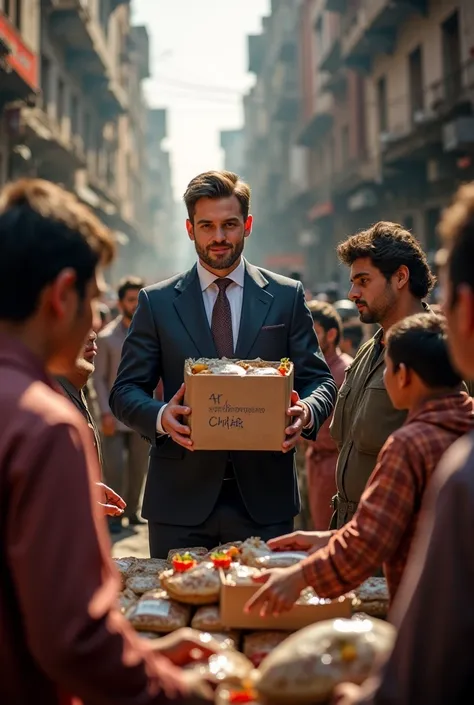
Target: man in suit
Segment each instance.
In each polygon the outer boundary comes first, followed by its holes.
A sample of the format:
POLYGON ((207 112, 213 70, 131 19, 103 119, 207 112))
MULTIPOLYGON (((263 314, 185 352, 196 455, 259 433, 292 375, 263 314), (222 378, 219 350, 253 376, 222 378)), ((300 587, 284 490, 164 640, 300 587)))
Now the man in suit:
POLYGON ((255 534, 267 540, 291 528, 300 506, 294 462, 294 450, 300 436, 313 440, 334 406, 336 387, 319 347, 301 283, 253 266, 242 257, 245 240, 251 233, 253 216, 249 215, 250 188, 231 172, 207 172, 191 180, 184 197, 188 213, 186 225, 190 240, 194 242, 199 261, 190 271, 141 290, 139 304, 124 344, 118 375, 110 395, 110 406, 117 418, 147 438, 151 442, 150 463, 142 514, 149 520, 150 550, 152 557, 165 557, 169 549, 195 545, 211 547, 221 542, 242 540, 255 534), (184 406, 183 368, 185 359, 198 357, 278 360, 288 356, 295 365, 295 388, 301 400, 287 410, 289 421, 281 452, 259 452, 193 451, 189 428, 182 420, 193 411, 184 406), (155 400, 152 395, 161 377, 163 382, 165 403, 155 400))

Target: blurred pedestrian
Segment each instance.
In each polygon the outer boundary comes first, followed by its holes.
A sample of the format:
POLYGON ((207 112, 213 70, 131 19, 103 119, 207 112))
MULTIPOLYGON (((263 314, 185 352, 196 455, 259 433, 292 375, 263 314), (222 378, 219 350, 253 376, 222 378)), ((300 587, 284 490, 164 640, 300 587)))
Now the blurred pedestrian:
MULTIPOLYGON (((333 513, 332 500, 337 491, 335 475, 338 453, 336 444, 331 435, 329 430, 331 419, 327 419, 319 431, 317 441, 309 442, 306 452, 306 472, 308 487, 309 504, 313 528, 317 530, 325 530, 329 528, 331 517, 333 513)), ((307 304, 312 316, 315 330, 324 356, 338 388, 343 384, 346 369, 352 364, 352 358, 340 350, 342 323, 338 314, 332 305, 318 300, 313 300, 307 304)))
MULTIPOLYGON (((103 461, 100 434, 95 421, 89 409, 85 393, 86 386, 94 370, 94 360, 97 349, 96 343, 97 335, 92 329, 79 354, 74 367, 64 375, 57 375, 56 380, 64 394, 74 405, 84 418, 90 430, 99 461, 100 467, 103 475, 103 461)), ((102 493, 102 503, 107 516, 121 516, 125 508, 125 501, 112 489, 100 482, 98 484, 102 493)), ((53 374, 55 370, 50 370, 53 374)))
POLYGON ((354 358, 362 344, 364 339, 364 330, 362 324, 357 320, 345 322, 342 327, 342 335, 340 343, 340 350, 352 358, 354 358))
POLYGON ((92 324, 92 302, 100 295, 101 268, 112 260, 115 251, 111 233, 71 194, 48 182, 26 179, 9 185, 0 195, 0 492, 2 530, 0 536, 0 702, 6 704, 72 705, 79 702, 101 705, 123 702, 129 705, 183 705, 191 700, 186 678, 166 657, 157 655, 139 638, 117 609, 118 576, 110 556, 110 545, 95 483, 101 478, 97 456, 84 417, 59 393, 47 367, 66 377, 75 366, 77 357, 92 324))
MULTIPOLYGON (((117 292, 120 315, 100 332, 97 341, 98 352, 95 365, 94 383, 101 415, 101 428, 103 436, 104 460, 104 476, 107 483, 122 495, 127 506, 124 516, 128 519, 129 525, 134 526, 147 523, 138 516, 140 498, 144 480, 147 471, 150 446, 140 435, 116 419, 112 413, 108 401, 110 392, 116 379, 124 342, 127 336, 132 319, 138 304, 138 294, 145 284, 141 278, 127 275, 120 283, 117 292)), ((109 519, 111 533, 119 533, 122 527, 122 517, 109 519)))
MULTIPOLYGON (((340 686, 337 696, 337 705, 385 705, 390 702, 406 705, 444 705, 448 703, 469 703, 472 698, 472 653, 470 649, 474 639, 474 622, 471 597, 474 592, 474 556, 471 538, 474 533, 474 434, 470 433, 455 443, 446 454, 435 474, 430 492, 424 507, 425 513, 392 616, 398 632, 393 652, 385 665, 362 689, 353 685, 340 686)), ((442 274, 449 344, 454 364, 465 378, 474 379, 474 184, 462 186, 453 204, 444 214, 440 229, 447 248, 446 269, 442 274)))
POLYGON ((433 287, 434 280, 425 255, 416 239, 399 224, 388 222, 379 222, 367 230, 355 234, 339 245, 338 254, 341 261, 350 268, 351 278, 350 300, 356 304, 361 322, 368 324, 377 323, 381 326, 374 336, 360 348, 340 389, 331 426, 331 433, 339 449, 336 475, 337 491, 332 528, 340 528, 353 517, 367 482, 374 468, 378 454, 390 434, 402 425, 406 418, 406 411, 394 409, 385 389, 383 379, 385 364, 385 332, 395 323, 412 314, 429 310, 424 301, 433 287))
POLYGON ((170 548, 201 544, 210 548, 217 544, 244 539, 254 534, 267 539, 282 533, 283 527, 292 527, 300 506, 294 463, 294 449, 301 436, 314 440, 320 426, 331 413, 337 389, 321 353, 301 283, 253 266, 242 257, 245 242, 251 233, 253 220, 249 212, 250 188, 234 173, 217 171, 200 174, 190 182, 184 197, 188 212, 186 227, 198 257, 197 263, 187 272, 141 291, 137 310, 124 345, 121 364, 111 395, 111 408, 117 416, 149 440, 153 444, 144 501, 144 514, 149 521, 150 548, 152 557, 166 557, 170 548), (193 451, 190 428, 182 420, 193 411, 184 405, 184 361, 192 357, 253 359, 258 357, 275 360, 287 357, 294 362, 294 386, 301 398, 287 409, 288 422, 280 453, 268 452, 193 451), (165 404, 153 397, 159 378, 163 379, 165 404))

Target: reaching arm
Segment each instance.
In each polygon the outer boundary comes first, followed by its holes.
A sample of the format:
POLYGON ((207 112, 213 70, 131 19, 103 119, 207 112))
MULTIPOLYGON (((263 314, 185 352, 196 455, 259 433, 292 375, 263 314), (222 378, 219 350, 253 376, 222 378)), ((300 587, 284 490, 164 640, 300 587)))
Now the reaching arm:
POLYGON ((393 436, 386 443, 380 454, 378 462, 363 494, 356 513, 351 521, 335 533, 330 539, 327 546, 321 549, 304 561, 304 574, 306 582, 322 597, 335 598, 358 586, 375 572, 380 565, 391 558, 399 545, 401 539, 411 521, 417 497, 417 472, 411 462, 406 445, 393 436))
POLYGON ((161 355, 160 342, 151 310, 147 292, 143 289, 139 295, 139 303, 123 346, 122 357, 117 376, 110 395, 110 405, 114 414, 118 419, 154 444, 156 439, 157 423, 158 414, 164 403, 154 399, 153 395, 161 376, 161 355))
POLYGON ((308 405, 311 411, 313 423, 312 427, 304 430, 302 436, 310 440, 315 440, 320 427, 333 411, 337 393, 337 387, 321 352, 314 329, 311 315, 305 303, 303 286, 299 283, 296 290, 290 334, 290 359, 294 362, 295 372, 295 388, 299 395, 302 402, 308 405))

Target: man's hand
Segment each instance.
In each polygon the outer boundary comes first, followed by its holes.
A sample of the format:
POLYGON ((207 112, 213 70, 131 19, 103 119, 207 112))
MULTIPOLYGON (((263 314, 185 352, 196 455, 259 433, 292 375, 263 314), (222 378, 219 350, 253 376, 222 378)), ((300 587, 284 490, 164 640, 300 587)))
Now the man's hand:
POLYGON ((152 642, 153 650, 158 652, 169 659, 176 666, 182 667, 195 662, 205 661, 212 655, 222 650, 222 647, 212 637, 212 635, 199 632, 190 628, 183 628, 152 642))
POLYGON ((282 446, 282 451, 286 453, 296 446, 303 430, 309 423, 311 419, 311 413, 307 405, 298 401, 291 406, 286 412, 287 416, 292 417, 292 424, 285 429, 285 432, 287 437, 282 446))
POLYGON ((272 539, 267 542, 272 551, 307 551, 311 553, 326 545, 331 537, 332 531, 295 531, 295 532, 272 539))
POLYGON ((113 490, 103 483, 96 483, 100 491, 100 497, 99 504, 103 507, 105 515, 110 516, 121 516, 124 512, 126 505, 125 501, 113 490))
POLYGON ((183 416, 188 416, 192 413, 190 408, 182 405, 185 391, 185 386, 183 383, 178 391, 167 404, 161 418, 161 424, 163 429, 175 442, 189 450, 193 450, 193 443, 190 438, 191 429, 185 425, 181 421, 183 416))
POLYGON ((110 413, 106 413, 102 415, 101 424, 102 432, 105 437, 109 437, 114 435, 116 430, 116 421, 114 416, 110 413))
POLYGON ((289 568, 266 571, 259 576, 252 579, 257 583, 264 583, 262 587, 248 602, 245 607, 245 613, 257 612, 263 617, 277 615, 283 612, 290 610, 299 597, 302 590, 307 586, 303 575, 303 571, 300 565, 297 564, 289 568))
POLYGON ((332 701, 332 705, 353 705, 357 701, 361 694, 361 690, 360 686, 350 683, 343 683, 336 687, 334 692, 332 701))

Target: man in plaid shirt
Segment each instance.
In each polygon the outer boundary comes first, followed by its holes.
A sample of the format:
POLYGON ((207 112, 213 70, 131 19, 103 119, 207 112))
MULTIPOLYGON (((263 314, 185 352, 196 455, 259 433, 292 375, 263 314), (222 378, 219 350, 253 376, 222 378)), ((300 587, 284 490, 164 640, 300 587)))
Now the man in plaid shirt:
POLYGON ((302 549, 314 551, 308 558, 291 568, 265 572, 258 581, 265 584, 248 604, 247 610, 258 610, 263 614, 276 614, 291 608, 304 587, 311 586, 321 598, 335 598, 358 586, 383 564, 391 598, 395 595, 404 571, 417 522, 422 499, 430 479, 443 454, 454 441, 474 428, 474 402, 461 388, 462 380, 449 361, 444 318, 434 314, 418 314, 405 319, 392 327, 387 336, 385 384, 394 408, 410 410, 405 424, 390 436, 381 451, 375 468, 353 519, 337 531, 299 533, 276 539, 269 543, 273 549, 302 549))

